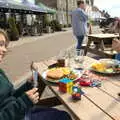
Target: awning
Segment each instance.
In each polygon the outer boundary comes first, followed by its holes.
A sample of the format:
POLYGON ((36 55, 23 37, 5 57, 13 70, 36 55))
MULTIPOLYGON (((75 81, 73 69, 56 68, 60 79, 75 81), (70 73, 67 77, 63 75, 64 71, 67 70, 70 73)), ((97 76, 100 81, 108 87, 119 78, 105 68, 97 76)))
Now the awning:
POLYGON ((12 10, 14 13, 17 9, 18 12, 18 10, 21 11, 25 11, 30 12, 31 10, 31 8, 26 6, 19 3, 15 3, 11 1, 0 1, 0 9, 6 9, 6 12, 10 10, 12 10))
POLYGON ((41 3, 38 3, 37 5, 42 8, 46 10, 48 14, 55 14, 56 12, 56 10, 48 7, 45 5, 41 3))
POLYGON ((46 13, 48 12, 44 9, 39 7, 39 6, 29 3, 23 3, 25 2, 21 3, 14 2, 14 0, 8 1, 9 0, 5 1, 2 1, 0 0, 0 11, 4 11, 8 12, 10 10, 13 12, 19 12, 24 11, 26 13, 33 13, 31 12, 36 13, 46 13))
POLYGON ((38 6, 34 4, 29 3, 25 1, 23 1, 23 4, 29 7, 30 7, 33 12, 37 12, 46 13, 47 11, 45 9, 38 6))

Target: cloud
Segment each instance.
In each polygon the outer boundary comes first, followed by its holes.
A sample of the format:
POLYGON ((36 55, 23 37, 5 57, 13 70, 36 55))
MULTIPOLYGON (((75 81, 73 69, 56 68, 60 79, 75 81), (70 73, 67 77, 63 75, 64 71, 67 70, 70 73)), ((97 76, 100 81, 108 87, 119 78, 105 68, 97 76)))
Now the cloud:
POLYGON ((120 0, 95 0, 94 5, 96 6, 101 10, 105 10, 112 16, 118 16, 119 18, 120 14, 119 15, 120 11, 120 0))

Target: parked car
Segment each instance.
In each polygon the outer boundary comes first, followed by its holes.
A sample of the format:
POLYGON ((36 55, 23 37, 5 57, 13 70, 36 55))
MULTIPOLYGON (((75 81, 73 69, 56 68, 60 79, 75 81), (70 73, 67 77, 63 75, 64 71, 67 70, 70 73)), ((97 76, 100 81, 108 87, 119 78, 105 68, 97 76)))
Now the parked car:
POLYGON ((115 21, 115 18, 109 18, 101 20, 100 25, 99 23, 100 28, 106 27, 111 23, 115 21))

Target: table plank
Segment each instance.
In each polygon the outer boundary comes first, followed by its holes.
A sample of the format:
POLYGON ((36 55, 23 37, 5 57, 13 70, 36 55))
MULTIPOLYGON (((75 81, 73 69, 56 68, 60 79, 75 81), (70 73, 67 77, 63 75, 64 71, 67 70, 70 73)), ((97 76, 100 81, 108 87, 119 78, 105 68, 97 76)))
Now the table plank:
POLYGON ((110 81, 115 85, 120 87, 120 75, 118 76, 114 77, 116 76, 110 78, 110 81))
POLYGON ((96 62, 98 61, 94 59, 87 56, 85 56, 84 59, 85 63, 84 61, 85 65, 85 66, 90 67, 92 63, 96 62))
POLYGON ((47 71, 48 66, 43 63, 45 62, 37 62, 35 63, 38 68, 38 69, 39 74, 42 74, 46 69, 47 71))
POLYGON ((109 81, 105 81, 101 83, 103 84, 102 85, 99 89, 105 92, 111 96, 113 97, 120 102, 120 97, 119 99, 118 94, 120 91, 120 87, 115 85, 109 81))
POLYGON ((58 62, 56 60, 54 57, 48 60, 45 60, 44 63, 46 66, 49 66, 58 62))
POLYGON ((63 103, 72 113, 76 115, 78 120, 112 120, 112 118, 102 111, 90 101, 85 97, 83 96, 81 101, 75 102, 72 101, 71 96, 70 94, 66 93, 67 94, 62 94, 59 92, 57 87, 53 86, 51 86, 52 91, 56 94, 63 103))
POLYGON ((108 114, 114 118, 118 116, 120 116, 120 102, 119 102, 115 99, 104 92, 100 90, 97 88, 83 88, 83 89, 86 93, 86 97, 88 98, 95 104, 108 114))
POLYGON ((117 37, 118 39, 119 35, 120 34, 110 34, 106 33, 108 34, 91 34, 87 36, 89 37, 102 38, 113 38, 117 37))

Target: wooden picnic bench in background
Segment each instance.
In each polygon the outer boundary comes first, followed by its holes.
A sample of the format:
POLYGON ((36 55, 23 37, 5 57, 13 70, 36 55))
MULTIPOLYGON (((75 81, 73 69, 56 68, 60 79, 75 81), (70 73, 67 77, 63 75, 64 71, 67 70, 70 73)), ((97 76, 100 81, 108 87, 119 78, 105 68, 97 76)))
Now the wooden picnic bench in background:
POLYGON ((119 38, 119 34, 110 34, 106 33, 108 34, 89 34, 88 36, 88 40, 87 44, 85 48, 85 53, 86 55, 88 51, 101 56, 103 57, 107 57, 112 58, 115 53, 116 52, 112 50, 112 40, 115 38, 119 38), (92 48, 90 46, 92 42, 96 45, 94 46, 96 47, 92 48))

